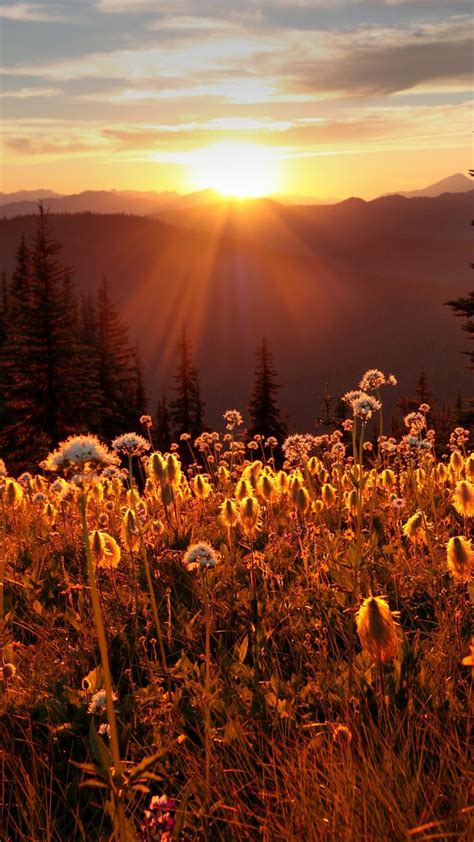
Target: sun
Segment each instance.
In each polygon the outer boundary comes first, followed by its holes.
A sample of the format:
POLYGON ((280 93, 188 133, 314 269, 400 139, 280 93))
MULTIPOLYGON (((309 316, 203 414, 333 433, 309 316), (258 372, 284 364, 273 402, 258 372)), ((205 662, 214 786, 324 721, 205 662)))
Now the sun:
POLYGON ((237 142, 228 140, 193 151, 188 157, 189 177, 193 188, 197 190, 211 188, 226 196, 241 198, 264 196, 273 193, 278 189, 279 175, 276 161, 269 148, 257 144, 237 142))

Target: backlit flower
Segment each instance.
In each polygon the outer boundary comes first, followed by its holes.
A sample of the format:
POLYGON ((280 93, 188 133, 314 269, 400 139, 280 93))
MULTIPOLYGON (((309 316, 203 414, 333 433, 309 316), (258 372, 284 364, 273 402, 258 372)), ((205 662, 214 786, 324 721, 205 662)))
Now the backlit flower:
POLYGON ((379 597, 369 597, 364 602, 357 613, 357 630, 362 646, 374 660, 384 663, 390 662, 396 655, 399 643, 398 628, 391 611, 386 601, 379 597))

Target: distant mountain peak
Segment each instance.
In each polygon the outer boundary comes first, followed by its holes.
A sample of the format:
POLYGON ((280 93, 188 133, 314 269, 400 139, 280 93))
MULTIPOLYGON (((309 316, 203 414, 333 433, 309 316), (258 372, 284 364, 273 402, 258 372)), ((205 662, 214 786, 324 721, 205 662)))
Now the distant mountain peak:
MULTIPOLYGON (((436 197, 445 193, 454 193, 465 192, 474 189, 474 182, 463 173, 456 173, 432 184, 420 189, 409 191, 396 191, 396 195, 400 195, 407 198, 422 197, 436 197)), ((393 193, 385 195, 395 195, 393 193)))

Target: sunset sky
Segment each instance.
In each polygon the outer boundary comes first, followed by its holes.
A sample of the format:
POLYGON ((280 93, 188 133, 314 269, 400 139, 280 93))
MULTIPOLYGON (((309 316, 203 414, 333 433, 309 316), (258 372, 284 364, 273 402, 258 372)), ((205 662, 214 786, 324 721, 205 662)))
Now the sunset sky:
POLYGON ((205 188, 213 162, 228 172, 229 162, 240 155, 246 167, 262 173, 262 190, 330 199, 356 194, 368 199, 382 192, 419 187, 470 167, 471 124, 470 95, 472 3, 453 0, 145 0, 43 0, 39 2, 3 2, 1 7, 2 57, 0 104, 2 115, 1 191, 46 187, 65 193, 88 189, 189 190, 205 188))

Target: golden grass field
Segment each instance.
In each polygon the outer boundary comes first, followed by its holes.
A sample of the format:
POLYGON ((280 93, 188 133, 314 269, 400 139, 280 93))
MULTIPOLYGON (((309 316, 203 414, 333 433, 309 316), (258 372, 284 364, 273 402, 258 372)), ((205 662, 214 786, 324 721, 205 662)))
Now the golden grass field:
POLYGON ((242 441, 239 412, 225 413, 225 433, 205 433, 195 442, 183 440, 166 455, 153 450, 153 429, 144 417, 143 438, 131 432, 107 447, 92 436, 73 437, 53 451, 34 475, 1 476, 1 623, 2 645, 0 792, 2 839, 59 842, 70 840, 248 840, 317 842, 355 840, 468 840, 473 829, 468 797, 472 786, 469 741, 471 703, 470 606, 474 598, 472 532, 474 512, 474 454, 469 454, 468 432, 457 427, 445 456, 436 456, 425 407, 406 418, 406 435, 398 441, 377 434, 381 409, 375 396, 368 402, 355 393, 348 397, 355 417, 332 433, 289 437, 280 464, 274 440, 242 441))

